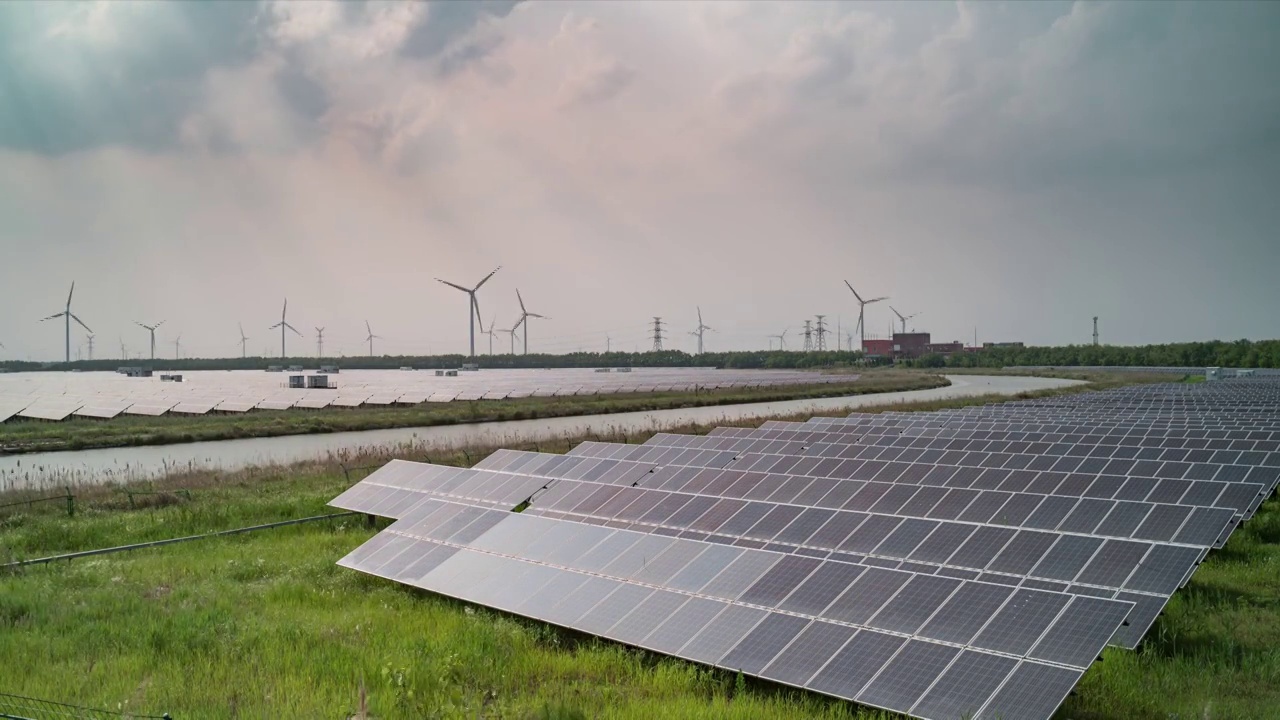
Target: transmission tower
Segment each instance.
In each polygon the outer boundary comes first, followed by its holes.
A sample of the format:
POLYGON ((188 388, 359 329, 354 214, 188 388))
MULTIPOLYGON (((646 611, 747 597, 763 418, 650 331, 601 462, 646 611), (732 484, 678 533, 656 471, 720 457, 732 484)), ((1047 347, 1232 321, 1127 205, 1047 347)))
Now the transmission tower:
POLYGON ((826 343, 825 336, 829 331, 825 324, 825 315, 816 315, 817 324, 816 331, 816 345, 815 349, 820 352, 826 351, 826 343))
POLYGON ((653 317, 653 342, 652 351, 659 352, 663 350, 663 334, 662 329, 663 325, 661 317, 653 317))
POLYGON ((806 320, 804 324, 803 337, 804 337, 803 350, 805 352, 811 352, 813 349, 813 334, 810 320, 806 320))
POLYGON ((87 335, 88 353, 88 358, 91 362, 93 360, 94 348, 94 335, 87 335))

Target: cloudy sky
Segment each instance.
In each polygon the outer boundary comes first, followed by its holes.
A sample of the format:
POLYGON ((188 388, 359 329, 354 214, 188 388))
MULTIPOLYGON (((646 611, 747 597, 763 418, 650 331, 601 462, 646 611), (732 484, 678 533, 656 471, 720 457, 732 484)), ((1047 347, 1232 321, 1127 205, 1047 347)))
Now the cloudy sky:
POLYGON ((465 351, 467 299, 432 278, 472 285, 499 264, 504 267, 479 294, 483 320, 509 328, 518 316, 517 287, 534 313, 531 350, 644 349, 650 318, 662 315, 677 347, 693 350, 698 305, 708 326, 707 349, 751 349, 820 312, 848 331, 858 311, 844 283, 893 300, 868 307, 868 331, 885 334, 894 306, 939 340, 1010 340, 1055 344, 1089 341, 1094 314, 1108 343, 1280 337, 1280 3, 674 2, 169 2, 0 3, 0 329, 1 357, 52 359, 62 355, 61 323, 36 321, 62 309, 70 282, 77 281, 73 311, 96 331, 98 357, 142 350, 147 333, 131 323, 167 320, 158 337, 167 355, 180 331, 184 355, 236 355, 242 322, 252 355, 280 349, 273 325, 287 296, 296 352, 314 348, 314 326, 326 326, 326 353, 364 353, 365 319, 381 337, 379 353, 465 351))

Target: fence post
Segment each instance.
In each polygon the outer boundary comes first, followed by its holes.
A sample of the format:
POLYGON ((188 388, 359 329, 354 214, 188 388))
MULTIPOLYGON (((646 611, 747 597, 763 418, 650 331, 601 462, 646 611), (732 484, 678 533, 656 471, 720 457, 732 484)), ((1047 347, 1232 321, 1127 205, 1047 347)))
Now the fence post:
POLYGON ((70 487, 67 487, 67 509, 69 517, 74 517, 75 511, 75 503, 74 496, 71 492, 70 487))

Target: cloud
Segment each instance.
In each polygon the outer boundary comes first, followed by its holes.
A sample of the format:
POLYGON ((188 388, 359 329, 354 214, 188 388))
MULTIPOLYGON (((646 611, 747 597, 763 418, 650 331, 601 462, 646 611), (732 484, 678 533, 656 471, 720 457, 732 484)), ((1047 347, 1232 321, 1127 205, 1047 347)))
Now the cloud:
POLYGON ((612 99, 629 86, 635 78, 635 71, 616 59, 605 59, 577 71, 565 80, 559 91, 559 104, 563 107, 581 104, 601 103, 612 99))
MULTIPOLYGON (((1262 310, 1280 303, 1269 269, 1280 264, 1272 229, 1280 219, 1268 192, 1280 182, 1280 85, 1273 82, 1280 4, 1246 4, 865 2, 513 3, 133 2, 0 4, 0 248, 0 298, 34 298, 61 275, 77 275, 105 321, 162 303, 213 328, 229 313, 248 318, 287 291, 299 309, 362 329, 365 314, 420 351, 430 342, 458 350, 459 320, 422 278, 474 274, 504 263, 483 306, 509 312, 516 282, 557 320, 541 332, 545 349, 576 349, 576 338, 604 329, 619 339, 656 313, 680 323, 700 304, 726 347, 750 347, 817 312, 852 314, 844 277, 925 316, 938 337, 988 336, 1033 342, 1088 339, 1087 317, 1101 313, 1114 340, 1280 334, 1280 320, 1262 310), (231 281, 244 290, 224 304, 182 299, 221 297, 231 281), (203 272, 176 283, 173 257, 203 272)), ((43 349, 41 330, 0 317, 5 345, 43 349)))

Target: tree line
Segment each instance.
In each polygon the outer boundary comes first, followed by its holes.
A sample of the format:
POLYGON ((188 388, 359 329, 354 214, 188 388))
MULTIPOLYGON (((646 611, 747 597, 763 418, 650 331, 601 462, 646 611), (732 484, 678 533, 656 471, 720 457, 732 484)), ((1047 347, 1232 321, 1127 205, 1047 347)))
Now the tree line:
MULTIPOLYGON (((842 351, 812 352, 773 350, 693 354, 672 350, 657 352, 633 352, 506 355, 482 355, 472 359, 460 354, 429 356, 352 356, 337 358, 294 357, 288 358, 211 358, 104 360, 45 363, 18 361, 0 361, 0 368, 12 371, 62 370, 109 371, 122 366, 141 366, 159 370, 264 370, 271 365, 300 365, 310 370, 324 364, 349 369, 450 369, 474 361, 483 368, 504 369, 533 368, 640 367, 712 367, 742 369, 798 369, 855 366, 863 364, 863 353, 842 351)), ((926 356, 915 361, 915 366, 991 368, 1010 366, 1138 366, 1280 368, 1280 340, 1251 341, 1241 340, 1233 342, 1217 341, 1138 346, 1086 345, 987 348, 974 352, 957 353, 950 356, 926 356)))

